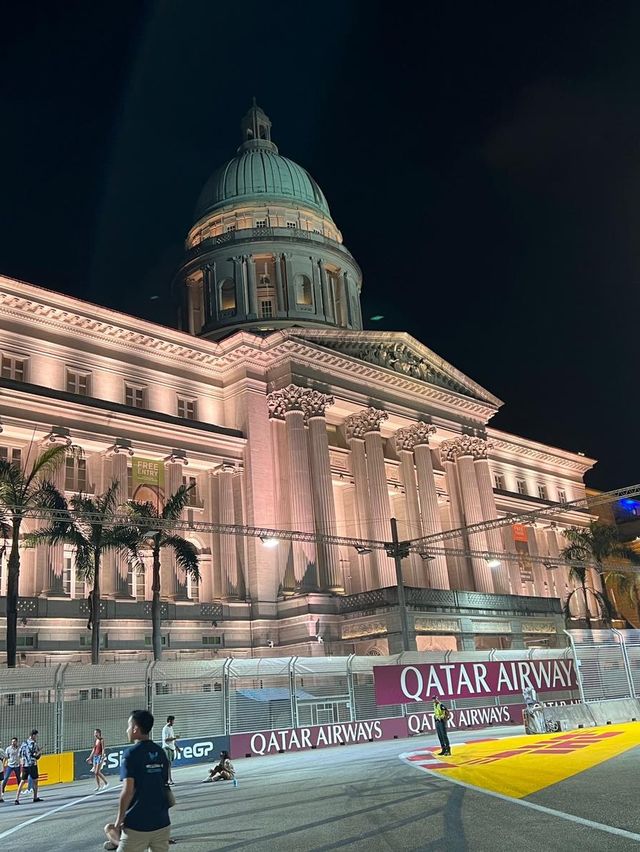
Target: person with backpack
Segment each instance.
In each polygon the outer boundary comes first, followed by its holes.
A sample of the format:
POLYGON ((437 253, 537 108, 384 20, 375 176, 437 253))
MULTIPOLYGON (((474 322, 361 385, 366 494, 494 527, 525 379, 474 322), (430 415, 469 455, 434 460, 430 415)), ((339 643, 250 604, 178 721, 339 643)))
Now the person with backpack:
POLYGON ((448 736, 447 727, 447 721, 451 718, 451 714, 448 708, 440 702, 438 698, 434 696, 433 701, 433 711, 437 735, 441 746, 441 750, 438 754, 441 756, 447 756, 451 754, 451 749, 448 736))

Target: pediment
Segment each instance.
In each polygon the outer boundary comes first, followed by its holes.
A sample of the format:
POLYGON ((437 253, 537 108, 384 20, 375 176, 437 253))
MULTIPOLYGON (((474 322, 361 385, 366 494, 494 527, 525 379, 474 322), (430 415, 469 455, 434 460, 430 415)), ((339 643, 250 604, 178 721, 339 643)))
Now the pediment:
POLYGON ((344 331, 338 330, 292 329, 286 332, 292 336, 301 337, 344 355, 447 390, 499 408, 503 402, 410 335, 402 332, 344 331))

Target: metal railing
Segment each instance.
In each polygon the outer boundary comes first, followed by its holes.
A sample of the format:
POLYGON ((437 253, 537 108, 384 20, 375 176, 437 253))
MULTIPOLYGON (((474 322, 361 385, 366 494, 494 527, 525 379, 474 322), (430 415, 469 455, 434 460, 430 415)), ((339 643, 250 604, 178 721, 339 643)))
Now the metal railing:
POLYGON ((640 630, 600 629, 602 630, 578 630, 566 631, 576 663, 576 668, 581 699, 586 702, 603 700, 640 697, 640 630))
MULTIPOLYGON (((38 730, 45 753, 89 749, 94 728, 100 728, 108 745, 123 744, 129 712, 141 707, 150 709, 158 720, 158 728, 168 715, 175 715, 177 728, 183 737, 209 736, 394 717, 431 710, 430 706, 419 704, 377 706, 375 699, 373 666, 422 663, 532 659, 540 657, 562 659, 572 652, 567 649, 422 653, 412 652, 388 657, 366 656, 333 657, 217 658, 202 661, 109 663, 93 666, 71 663, 3 671, 0 683, 0 739, 5 742, 14 735, 21 740, 34 725, 38 730)), ((519 695, 496 698, 461 699, 450 702, 453 709, 519 704, 519 695)), ((568 693, 553 698, 570 699, 578 696, 568 693)))

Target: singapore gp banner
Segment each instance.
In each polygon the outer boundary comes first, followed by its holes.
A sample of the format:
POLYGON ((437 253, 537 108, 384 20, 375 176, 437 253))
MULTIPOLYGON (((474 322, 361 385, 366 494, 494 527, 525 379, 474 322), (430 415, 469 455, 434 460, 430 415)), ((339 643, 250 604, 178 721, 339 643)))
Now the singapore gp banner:
POLYGON ((377 705, 397 704, 426 701, 434 697, 449 699, 490 697, 521 694, 525 686, 531 686, 541 693, 547 693, 576 690, 577 684, 573 661, 569 659, 529 660, 475 663, 446 663, 387 666, 377 666, 373 667, 376 701, 377 705))

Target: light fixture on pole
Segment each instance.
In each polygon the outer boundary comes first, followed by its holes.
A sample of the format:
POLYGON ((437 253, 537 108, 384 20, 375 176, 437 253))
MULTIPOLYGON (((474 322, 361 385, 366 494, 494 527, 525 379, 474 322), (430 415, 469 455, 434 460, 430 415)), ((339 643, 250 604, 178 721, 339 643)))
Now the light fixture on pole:
POLYGON ((278 544, 278 539, 271 537, 260 537, 261 544, 267 548, 275 548, 278 544))
POLYGON ((364 555, 368 554, 372 552, 371 548, 369 548, 365 546, 358 545, 354 545, 356 552, 360 555, 364 555))
POLYGON ((436 559, 437 558, 433 555, 425 551, 421 551, 420 550, 419 555, 422 560, 428 561, 432 561, 436 559))
POLYGON ((490 556, 488 554, 483 557, 487 563, 489 568, 495 569, 500 567, 502 563, 498 558, 490 556))

